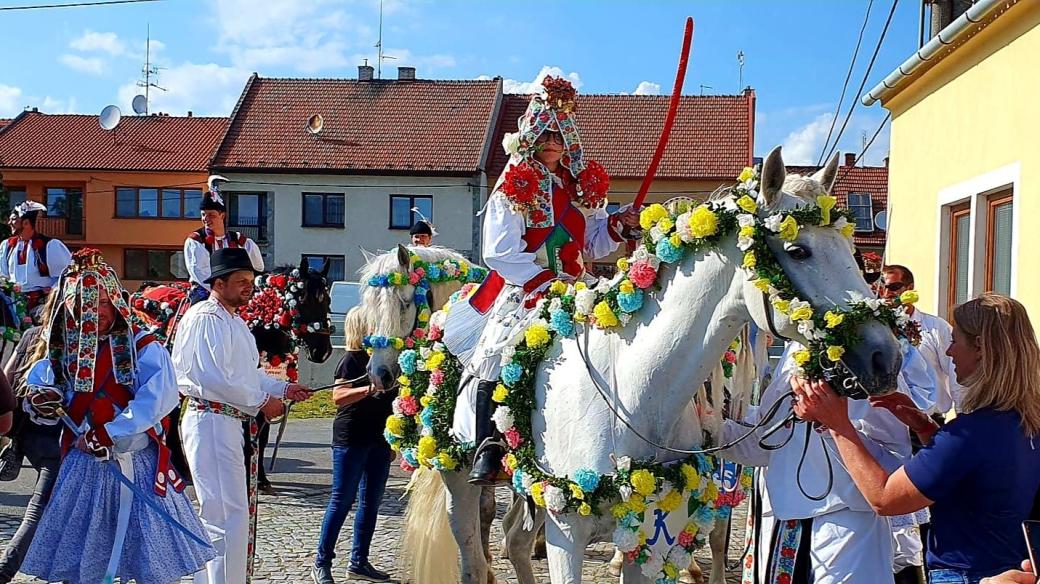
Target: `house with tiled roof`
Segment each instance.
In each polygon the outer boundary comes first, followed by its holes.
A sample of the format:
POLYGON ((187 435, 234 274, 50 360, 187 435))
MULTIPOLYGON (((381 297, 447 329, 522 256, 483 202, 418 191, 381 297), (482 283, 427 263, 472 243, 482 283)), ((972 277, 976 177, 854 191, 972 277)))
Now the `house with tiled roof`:
MULTIPOLYGON (((720 186, 732 185, 743 168, 752 164, 756 94, 749 88, 739 95, 682 96, 671 136, 646 199, 647 203, 660 202, 679 196, 704 199, 720 186)), ((639 189, 657 144, 669 106, 670 96, 578 94, 575 113, 586 157, 602 163, 611 177, 610 201, 612 209, 632 202, 639 189)), ((500 146, 505 133, 517 132, 518 122, 526 108, 531 96, 506 94, 492 141, 492 154, 488 169, 489 192, 506 166, 509 157, 500 146)), ((588 267, 600 273, 610 272, 614 260, 613 256, 588 267)))
POLYGON ((332 278, 352 280, 364 260, 359 248, 378 250, 409 242, 409 229, 421 214, 431 219, 439 233, 434 242, 475 258, 479 258, 479 213, 486 189, 489 148, 502 99, 502 79, 457 81, 416 79, 414 68, 400 67, 397 79, 373 79, 372 67, 360 66, 358 79, 303 79, 265 78, 254 74, 248 81, 233 112, 227 131, 211 160, 211 170, 230 179, 224 188, 233 209, 256 209, 267 231, 262 244, 276 264, 330 261, 332 278))
POLYGON ((28 199, 43 203, 49 209, 36 226, 41 233, 62 239, 70 248, 97 247, 130 288, 144 280, 171 280, 185 277, 180 251, 186 236, 199 225, 199 206, 208 175, 207 165, 228 124, 227 117, 124 116, 114 131, 102 130, 96 115, 45 114, 34 109, 23 112, 0 129, 0 172, 12 206, 28 199))

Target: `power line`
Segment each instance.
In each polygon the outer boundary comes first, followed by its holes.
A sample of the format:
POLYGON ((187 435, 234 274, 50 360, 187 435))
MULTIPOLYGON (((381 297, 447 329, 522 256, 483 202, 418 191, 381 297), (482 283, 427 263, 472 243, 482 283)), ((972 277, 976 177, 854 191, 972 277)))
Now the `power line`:
POLYGON ((873 0, 869 0, 864 18, 854 51, 838 102, 835 109, 824 145, 821 150, 819 159, 816 165, 821 166, 823 162, 824 154, 830 142, 831 137, 847 90, 848 84, 851 78, 861 45, 866 27, 869 21, 869 17, 873 2, 873 0))
MULTIPOLYGON (((859 87, 855 95, 862 95, 863 91, 887 33, 899 2, 899 0, 893 0, 892 6, 871 58, 859 87)), ((827 154, 820 160, 825 160, 829 158, 836 149, 841 137, 845 130, 858 103, 857 99, 853 99, 842 125, 836 137, 827 154)))
POLYGON ((840 181, 849 171, 853 167, 857 166, 871 146, 891 117, 891 112, 889 112, 883 120, 868 142, 865 145, 851 167, 843 167, 843 171, 835 182, 840 181))
POLYGON ((150 2, 157 2, 163 0, 99 0, 92 2, 81 2, 62 4, 49 4, 16 6, 6 6, 0 7, 0 11, 15 11, 41 9, 62 8, 104 6, 109 5, 128 4, 150 2))

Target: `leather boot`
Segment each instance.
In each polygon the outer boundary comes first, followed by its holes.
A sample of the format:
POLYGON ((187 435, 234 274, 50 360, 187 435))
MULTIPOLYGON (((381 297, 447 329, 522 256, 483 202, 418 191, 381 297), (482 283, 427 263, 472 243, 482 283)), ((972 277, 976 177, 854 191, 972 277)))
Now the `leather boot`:
POLYGON ((909 566, 894 574, 894 578, 895 584, 925 584, 926 581, 923 567, 917 566, 909 566))
POLYGON ((492 486, 506 482, 510 479, 502 470, 501 463, 506 451, 505 446, 501 439, 496 436, 496 429, 491 418, 493 406, 492 396, 496 382, 480 380, 476 392, 476 407, 475 416, 476 442, 479 446, 475 455, 473 466, 468 478, 468 483, 479 486, 492 486))

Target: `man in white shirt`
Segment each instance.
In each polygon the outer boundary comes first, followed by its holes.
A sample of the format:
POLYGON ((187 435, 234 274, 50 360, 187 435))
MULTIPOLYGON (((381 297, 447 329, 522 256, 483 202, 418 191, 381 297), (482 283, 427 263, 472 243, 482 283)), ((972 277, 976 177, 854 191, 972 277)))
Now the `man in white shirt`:
POLYGON ((203 227, 189 234, 184 243, 184 259, 190 280, 194 287, 191 294, 193 304, 203 300, 209 296, 210 286, 207 282, 211 275, 210 254, 216 250, 227 248, 241 248, 247 251, 255 271, 262 272, 265 268, 263 257, 258 245, 251 239, 238 232, 228 231, 226 227, 227 207, 217 188, 217 182, 224 177, 212 176, 209 179, 209 191, 204 194, 200 208, 203 227))
POLYGON ((34 201, 24 201, 12 211, 9 220, 12 236, 0 244, 0 275, 18 283, 26 297, 28 310, 32 312, 41 304, 49 292, 54 287, 65 268, 72 263, 72 255, 68 248, 59 240, 42 235, 36 231, 36 223, 40 212, 46 212, 46 206, 34 201))
MULTIPOLYGON (((222 248, 212 254, 212 274, 203 282, 213 288, 209 298, 191 307, 180 324, 173 351, 173 361, 181 394, 188 396, 187 411, 182 421, 182 440, 200 504, 200 516, 219 554, 194 578, 197 584, 242 584, 251 575, 256 519, 256 458, 252 460, 249 482, 242 461, 244 442, 241 422, 253 420, 258 411, 263 411, 270 419, 284 412, 283 398, 296 401, 308 399, 311 392, 303 385, 286 383, 268 376, 258 365, 259 357, 254 338, 236 310, 250 300, 256 271, 248 253, 243 248, 222 248)), ((252 438, 257 438, 254 422, 252 438)))

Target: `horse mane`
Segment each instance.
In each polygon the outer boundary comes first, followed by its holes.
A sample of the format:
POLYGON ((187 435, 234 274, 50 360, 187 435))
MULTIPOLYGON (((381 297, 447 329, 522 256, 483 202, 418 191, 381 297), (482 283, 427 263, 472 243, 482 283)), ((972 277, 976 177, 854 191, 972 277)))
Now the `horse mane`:
MULTIPOLYGON (((814 203, 817 196, 828 194, 822 184, 811 176, 792 173, 788 173, 783 184, 783 192, 796 198, 803 203, 814 203)), ((724 199, 732 194, 734 186, 725 186, 718 188, 709 195, 707 201, 718 201, 724 199)))
MULTIPOLYGON (((382 253, 376 256, 369 262, 358 270, 359 278, 363 284, 373 277, 394 272, 403 272, 399 264, 396 248, 382 253)), ((408 251, 412 254, 418 255, 422 260, 428 263, 439 263, 445 260, 468 261, 464 256, 449 248, 438 246, 407 246, 408 251)))

